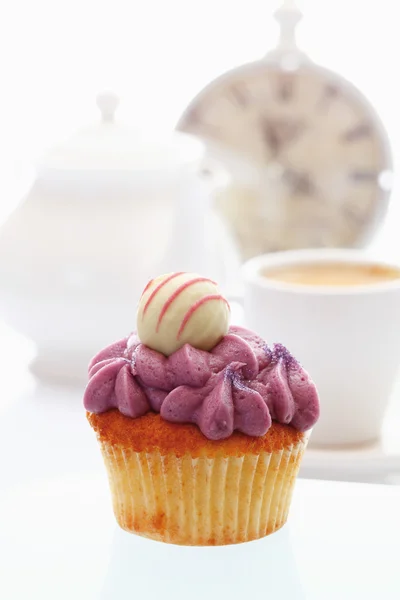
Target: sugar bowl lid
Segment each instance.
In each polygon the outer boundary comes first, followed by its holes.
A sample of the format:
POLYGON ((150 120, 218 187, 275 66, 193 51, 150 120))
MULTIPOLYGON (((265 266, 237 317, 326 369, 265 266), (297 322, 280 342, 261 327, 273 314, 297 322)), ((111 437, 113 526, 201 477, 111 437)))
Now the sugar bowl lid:
POLYGON ((158 172, 197 164, 204 156, 204 145, 200 140, 190 135, 174 131, 165 133, 161 131, 151 133, 141 131, 135 128, 119 122, 115 117, 120 100, 115 94, 108 92, 98 95, 96 101, 101 117, 98 122, 81 129, 71 137, 50 149, 37 164, 40 172, 76 172, 89 174, 96 172, 120 173, 139 172, 158 172))

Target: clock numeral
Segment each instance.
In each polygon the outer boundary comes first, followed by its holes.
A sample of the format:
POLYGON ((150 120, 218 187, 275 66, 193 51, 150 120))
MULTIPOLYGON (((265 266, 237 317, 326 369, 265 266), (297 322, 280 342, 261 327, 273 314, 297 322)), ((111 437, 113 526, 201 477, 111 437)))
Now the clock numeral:
POLYGON ((372 126, 368 123, 359 123, 359 124, 347 130, 342 136, 342 140, 346 142, 351 142, 356 141, 362 138, 370 136, 372 133, 372 126))
POLYGON ((350 172, 350 179, 355 182, 360 183, 368 182, 372 182, 376 183, 378 179, 378 173, 374 170, 370 170, 366 169, 364 170, 358 169, 350 172))
POLYGON ((339 95, 340 91, 339 87, 335 84, 328 84, 325 88, 325 96, 330 97, 336 97, 339 95))
POLYGON ((205 131, 210 135, 214 136, 219 134, 220 132, 219 128, 215 125, 204 120, 204 116, 199 106, 195 106, 188 109, 184 116, 180 129, 186 132, 193 133, 199 132, 200 135, 203 135, 205 131))
POLYGON ((201 125, 200 111, 199 111, 198 107, 193 107, 188 109, 184 117, 184 128, 187 129, 193 129, 201 125))
POLYGON ((324 88, 321 96, 319 104, 320 108, 325 108, 330 102, 331 101, 337 98, 340 94, 340 89, 337 85, 333 84, 327 84, 324 88))
POLYGON ((249 95, 246 89, 242 87, 236 86, 232 86, 229 90, 229 95, 230 97, 236 104, 242 108, 245 108, 249 103, 249 95))
POLYGON ((277 96, 280 101, 285 102, 290 101, 294 94, 294 76, 290 74, 280 74, 278 79, 277 96))
POLYGON ((363 225, 366 221, 366 215, 360 213, 354 206, 350 205, 343 205, 341 211, 346 220, 350 221, 357 224, 358 225, 363 225))

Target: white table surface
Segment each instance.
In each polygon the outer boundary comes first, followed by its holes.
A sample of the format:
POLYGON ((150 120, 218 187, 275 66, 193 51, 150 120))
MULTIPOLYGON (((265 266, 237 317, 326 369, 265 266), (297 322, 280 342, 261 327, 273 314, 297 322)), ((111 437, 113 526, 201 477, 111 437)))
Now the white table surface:
MULTIPOLYGON (((279 532, 261 541, 226 548, 184 548, 164 545, 126 534, 118 529, 113 517, 106 475, 94 435, 86 421, 81 402, 82 390, 50 387, 36 384, 24 371, 21 364, 21 371, 3 370, 0 389, 0 598, 6 600, 156 600, 220 598, 224 593, 233 600, 251 594, 255 597, 280 599, 341 600, 400 599, 400 578, 398 567, 400 548, 400 487, 379 485, 302 480, 298 481, 289 523, 279 532)), ((9 357, 15 349, 10 345, 9 357)))
MULTIPOLYGON (((400 579, 398 568, 400 549, 400 487, 379 485, 298 480, 289 523, 279 532, 261 541, 225 548, 183 548, 154 543, 120 531, 114 521, 105 471, 94 435, 86 421, 81 402, 82 390, 39 386, 24 371, 21 364, 21 372, 3 369, 0 390, 0 598, 6 600, 139 600, 220 598, 224 592, 233 600, 251 594, 259 598, 323 600, 400 599, 400 579)), ((9 346, 9 357, 17 349, 9 346)))
POLYGON ((394 600, 400 598, 400 578, 398 566, 400 547, 400 487, 299 480, 296 491, 289 522, 280 532, 256 542, 219 548, 193 548, 170 546, 136 537, 117 529, 112 514, 105 474, 83 472, 29 483, 16 484, 0 492, 0 597, 6 600, 126 600, 135 598, 143 600, 182 600, 219 599, 225 595, 233 600, 251 596, 255 598, 326 600, 394 600))

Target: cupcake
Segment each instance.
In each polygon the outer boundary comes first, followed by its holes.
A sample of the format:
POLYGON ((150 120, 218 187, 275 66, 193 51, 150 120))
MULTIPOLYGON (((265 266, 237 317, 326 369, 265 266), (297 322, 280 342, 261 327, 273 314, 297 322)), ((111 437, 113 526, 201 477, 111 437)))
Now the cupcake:
POLYGON ((104 349, 89 364, 89 381, 83 398, 89 422, 96 433, 107 469, 116 519, 124 530, 156 540, 183 545, 218 545, 238 543, 260 538, 277 530, 286 522, 296 477, 311 428, 319 416, 319 402, 315 386, 307 373, 283 345, 278 343, 270 346, 256 334, 244 328, 229 325, 230 307, 214 282, 198 275, 180 272, 161 276, 148 283, 139 302, 136 332, 104 349))

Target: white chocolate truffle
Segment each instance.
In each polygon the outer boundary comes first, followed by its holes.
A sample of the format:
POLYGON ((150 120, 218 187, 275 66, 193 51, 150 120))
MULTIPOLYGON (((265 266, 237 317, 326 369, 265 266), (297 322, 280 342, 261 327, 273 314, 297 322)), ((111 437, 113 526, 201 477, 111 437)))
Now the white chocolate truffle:
POLYGON ((198 349, 205 350, 211 350, 226 334, 229 327, 230 309, 227 300, 220 294, 217 284, 210 279, 191 273, 178 272, 160 276, 149 282, 144 291, 139 303, 137 315, 137 333, 142 343, 155 350, 168 356, 187 343, 198 349))

